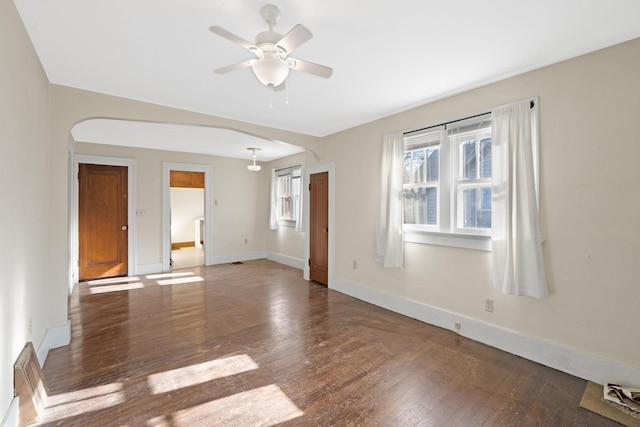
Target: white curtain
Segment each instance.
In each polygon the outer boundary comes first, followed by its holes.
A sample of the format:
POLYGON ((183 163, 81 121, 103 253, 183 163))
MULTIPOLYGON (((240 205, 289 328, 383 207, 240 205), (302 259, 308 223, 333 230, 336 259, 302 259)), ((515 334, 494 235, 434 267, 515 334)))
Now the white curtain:
POLYGON ((304 181, 304 168, 305 167, 301 166, 300 171, 300 185, 298 193, 294 195, 294 206, 296 222, 295 225, 295 231, 300 232, 304 231, 303 216, 303 196, 305 192, 304 181))
POLYGON ((530 100, 497 108, 492 111, 492 176, 492 237, 493 287, 506 294, 531 296, 537 298, 543 298, 548 295, 543 263, 536 188, 537 132, 537 123, 536 110, 531 109, 530 100))
POLYGON ((402 228, 403 176, 404 138, 401 133, 384 136, 381 175, 381 188, 379 204, 378 219, 376 226, 376 245, 375 260, 390 268, 401 268, 403 264, 403 237, 402 228))
POLYGON ((272 169, 271 174, 271 180, 270 203, 270 211, 269 228, 275 230, 279 228, 277 216, 277 171, 274 169, 272 169))
MULTIPOLYGON (((304 188, 304 171, 302 167, 300 167, 300 184, 298 192, 293 192, 293 186, 291 186, 293 204, 292 208, 296 219, 295 224, 295 231, 299 232, 303 231, 303 217, 302 212, 304 188)), ((270 207, 269 228, 275 230, 279 228, 279 224, 277 216, 278 204, 277 190, 278 176, 276 169, 272 169, 271 176, 270 207)))

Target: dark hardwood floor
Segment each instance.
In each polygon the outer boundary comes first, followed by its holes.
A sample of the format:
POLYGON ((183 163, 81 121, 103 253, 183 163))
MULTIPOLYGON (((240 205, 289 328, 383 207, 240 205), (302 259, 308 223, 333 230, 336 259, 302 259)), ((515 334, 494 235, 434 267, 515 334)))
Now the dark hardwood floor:
POLYGON ((618 425, 577 406, 587 382, 566 374, 374 306, 303 280, 300 271, 264 259, 237 265, 223 265, 176 271, 173 275, 141 276, 137 279, 81 283, 70 300, 71 345, 50 351, 43 372, 49 387, 49 397, 43 425, 88 426, 246 426, 251 425, 318 426, 603 426, 618 425))

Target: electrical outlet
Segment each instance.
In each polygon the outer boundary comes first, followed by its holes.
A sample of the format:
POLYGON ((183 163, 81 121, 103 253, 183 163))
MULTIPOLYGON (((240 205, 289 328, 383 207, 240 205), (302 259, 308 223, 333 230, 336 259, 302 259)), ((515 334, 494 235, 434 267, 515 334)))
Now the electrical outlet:
POLYGON ((493 313, 494 309, 494 301, 491 299, 485 299, 485 311, 490 312, 488 313, 493 313))
POLYGON ((356 260, 353 260, 353 264, 352 264, 354 271, 357 267, 357 263, 356 260))
POLYGON ((461 329, 461 324, 459 322, 455 322, 454 325, 455 329, 459 334, 461 329))
POLYGON ((245 245, 246 244, 248 244, 248 240, 246 237, 244 240, 245 245))

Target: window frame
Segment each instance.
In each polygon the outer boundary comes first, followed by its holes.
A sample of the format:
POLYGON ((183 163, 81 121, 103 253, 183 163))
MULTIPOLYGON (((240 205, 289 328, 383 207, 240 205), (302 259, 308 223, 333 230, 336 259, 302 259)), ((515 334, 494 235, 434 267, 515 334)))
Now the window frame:
MULTIPOLYGON (((441 159, 442 139, 442 131, 445 127, 439 127, 436 129, 430 129, 412 136, 404 138, 405 144, 405 157, 408 149, 412 154, 412 163, 413 161, 413 153, 419 150, 424 150, 424 182, 414 182, 413 177, 414 169, 412 164, 409 183, 405 182, 406 175, 403 172, 403 210, 405 209, 404 202, 404 193, 406 189, 436 188, 436 195, 437 205, 440 206, 441 184, 441 173, 442 163, 441 159), (427 150, 437 146, 438 154, 438 179, 434 181, 429 181, 428 176, 430 167, 429 164, 427 150), (407 139, 409 141, 407 148, 407 139)), ((439 231, 441 219, 441 211, 437 207, 435 224, 405 224, 403 220, 403 230, 407 229, 419 231, 431 231, 435 232, 439 231)))
POLYGON ((488 137, 491 142, 492 134, 490 117, 475 119, 471 123, 458 124, 457 129, 465 129, 456 133, 450 129, 449 142, 452 152, 451 161, 453 166, 453 170, 450 188, 452 194, 450 199, 451 207, 451 225, 450 229, 452 234, 474 235, 491 237, 491 228, 481 228, 465 227, 460 225, 463 221, 464 212, 461 205, 463 194, 465 189, 491 188, 492 185, 491 176, 483 178, 480 176, 481 162, 481 152, 480 143, 488 137), (475 150, 477 170, 476 177, 472 179, 466 179, 463 177, 464 173, 464 158, 461 146, 464 142, 470 140, 462 137, 474 134, 476 145, 475 150), (475 127, 475 129, 469 129, 469 127, 475 127))
POLYGON ((297 197, 300 198, 302 190, 302 165, 295 165, 289 167, 281 168, 275 170, 276 188, 275 200, 276 206, 276 218, 279 226, 295 227, 297 221, 295 203, 296 205, 296 194, 294 194, 294 180, 299 180, 297 197), (289 181, 288 185, 289 189, 289 196, 280 196, 280 186, 278 181, 282 177, 288 177, 289 181), (290 201, 290 205, 291 217, 287 218, 281 217, 282 205, 282 199, 287 197, 290 201))
MULTIPOLYGON (((452 121, 442 125, 427 127, 414 134, 440 132, 439 169, 438 219, 436 227, 416 224, 403 224, 403 231, 405 242, 444 246, 448 246, 487 251, 491 251, 491 239, 490 230, 478 230, 457 227, 458 194, 456 177, 461 169, 459 151, 454 142, 456 129, 464 129, 482 123, 488 123, 490 128, 491 113, 483 113, 470 118, 452 121)), ((406 140, 409 135, 405 135, 405 151, 407 147, 406 140)), ((467 132, 458 132, 462 134, 467 132)))
MULTIPOLYGON (((457 172, 453 163, 453 144, 449 142, 449 132, 456 128, 464 127, 480 121, 487 121, 491 125, 491 112, 485 112, 461 119, 448 121, 437 125, 425 127, 417 131, 411 131, 405 132, 405 140, 408 135, 433 129, 450 128, 442 131, 442 141, 440 145, 440 178, 439 211, 438 230, 433 230, 419 226, 403 224, 404 242, 457 247, 487 251, 491 251, 491 233, 479 233, 471 231, 467 228, 460 230, 456 229, 453 214, 458 206, 454 206, 453 187, 453 178, 457 172), (450 183, 444 186, 443 182, 450 183)), ((539 206, 539 104, 538 96, 527 99, 531 104, 532 112, 532 142, 536 195, 539 206)), ((493 139, 493 131, 490 135, 493 139)))

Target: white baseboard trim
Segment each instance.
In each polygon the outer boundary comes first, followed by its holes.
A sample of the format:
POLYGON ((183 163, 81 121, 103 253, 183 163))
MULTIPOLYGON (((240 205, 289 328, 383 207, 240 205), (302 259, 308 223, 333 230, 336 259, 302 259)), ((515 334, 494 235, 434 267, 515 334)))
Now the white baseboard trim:
POLYGON ((295 258, 281 254, 272 252, 267 252, 267 259, 276 262, 301 270, 305 269, 304 268, 304 260, 295 258))
POLYGON ((228 263, 254 260, 266 258, 266 252, 260 251, 251 252, 228 254, 213 256, 211 260, 213 262, 207 265, 214 265, 228 263))
POLYGON ((136 275, 140 275, 157 274, 162 273, 163 266, 162 263, 153 263, 151 264, 142 264, 136 265, 136 275))
POLYGON ((0 424, 0 427, 18 427, 18 411, 19 407, 18 403, 18 397, 14 397, 12 400, 10 405, 0 424))
POLYGON ((68 345, 71 339, 71 326, 69 320, 66 325, 49 328, 46 333, 36 353, 41 368, 43 367, 50 349, 52 349, 68 345))
POLYGON ((378 306, 441 328, 455 331, 453 324, 457 322, 461 324, 460 335, 522 357, 580 378, 603 384, 610 382, 631 386, 640 385, 640 369, 556 343, 523 334, 519 332, 486 323, 418 302, 410 300, 369 287, 363 284, 335 277, 331 283, 332 289, 378 306))

